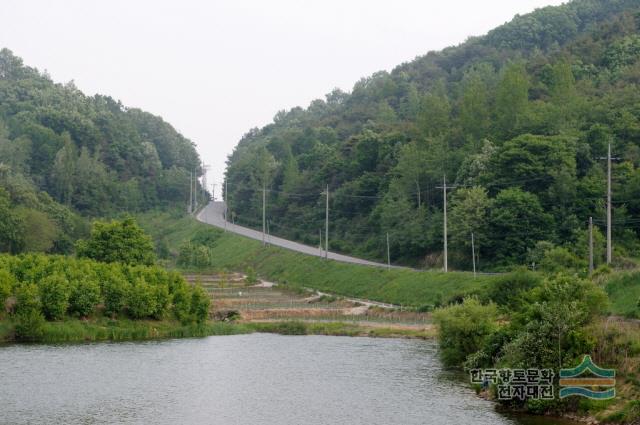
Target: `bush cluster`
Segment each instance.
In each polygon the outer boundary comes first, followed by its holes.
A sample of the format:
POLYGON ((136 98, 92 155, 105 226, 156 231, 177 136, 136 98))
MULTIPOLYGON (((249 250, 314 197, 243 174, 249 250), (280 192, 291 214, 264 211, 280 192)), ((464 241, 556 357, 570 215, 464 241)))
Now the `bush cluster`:
MULTIPOLYGON (((479 368, 521 368, 557 369, 559 365, 567 366, 577 364, 585 353, 593 352, 595 340, 588 327, 606 310, 608 301, 606 293, 591 281, 567 274, 558 274, 542 278, 524 270, 501 277, 488 292, 488 301, 484 304, 477 298, 467 298, 460 304, 450 305, 435 311, 433 316, 439 327, 439 338, 443 361, 449 366, 463 366, 468 369, 479 368)), ((532 400, 525 400, 522 407, 533 413, 543 413, 555 406, 547 403, 536 403, 532 400)))
POLYGON ((0 255, 0 303, 1 311, 6 311, 16 323, 16 337, 25 340, 36 339, 42 331, 45 320, 53 321, 71 317, 83 318, 104 314, 113 318, 126 317, 133 319, 156 319, 175 318, 184 323, 204 322, 208 317, 210 299, 204 288, 190 286, 179 273, 167 271, 157 266, 129 265, 118 263, 103 263, 92 260, 40 254, 17 255, 0 255))

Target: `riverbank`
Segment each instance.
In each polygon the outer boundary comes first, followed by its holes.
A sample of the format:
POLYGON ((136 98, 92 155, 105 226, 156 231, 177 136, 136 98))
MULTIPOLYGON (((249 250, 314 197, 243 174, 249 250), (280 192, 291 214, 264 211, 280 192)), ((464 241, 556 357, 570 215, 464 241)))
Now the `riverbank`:
MULTIPOLYGON (((273 333, 285 335, 326 335, 339 336, 430 339, 435 337, 435 331, 429 328, 421 329, 392 325, 386 326, 368 325, 339 322, 308 322, 291 320, 256 322, 220 322, 212 321, 202 324, 185 325, 176 321, 134 320, 113 320, 105 318, 87 320, 71 319, 63 321, 45 323, 40 337, 28 342, 41 343, 96 342, 101 341, 136 341, 162 339, 198 337, 255 333, 273 333)), ((9 320, 2 320, 0 324, 0 343, 19 343, 15 336, 15 324, 9 320)))

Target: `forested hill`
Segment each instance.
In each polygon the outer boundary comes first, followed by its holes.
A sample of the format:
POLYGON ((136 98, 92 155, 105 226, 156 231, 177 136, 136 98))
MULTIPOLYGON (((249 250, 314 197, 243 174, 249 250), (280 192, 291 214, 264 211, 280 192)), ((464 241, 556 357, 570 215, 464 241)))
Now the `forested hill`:
POLYGON ((102 216, 124 211, 134 212, 161 205, 186 205, 189 194, 189 172, 195 170, 200 174, 200 160, 193 144, 160 118, 138 109, 129 109, 110 97, 98 95, 87 97, 72 84, 55 84, 47 74, 24 65, 21 59, 6 48, 0 51, 0 168, 1 185, 11 193, 20 191, 17 186, 26 185, 35 190, 45 191, 57 201, 85 215, 102 216))
POLYGON ((374 258, 386 257, 385 233, 389 234, 393 261, 437 266, 442 262, 443 178, 456 187, 449 191, 449 223, 450 265, 470 270, 472 231, 482 268, 544 261, 550 257, 566 263, 585 264, 587 219, 593 215, 596 226, 596 264, 602 261, 602 240, 606 178, 605 157, 609 141, 618 160, 613 167, 614 233, 615 258, 620 261, 637 254, 640 213, 640 2, 636 0, 577 0, 558 7, 547 7, 515 19, 483 36, 439 52, 431 52, 389 72, 379 72, 357 82, 350 93, 336 90, 307 107, 278 112, 272 124, 247 132, 229 158, 227 174, 229 204, 235 221, 257 227, 261 224, 263 185, 267 188, 267 215, 270 232, 317 245, 324 220, 324 187, 330 185, 330 248, 374 258))
POLYGON ((76 239, 85 235, 88 230, 88 218, 136 212, 155 207, 186 207, 189 194, 190 172, 201 173, 199 157, 192 143, 159 117, 137 109, 130 109, 109 97, 99 95, 87 97, 72 84, 55 84, 47 74, 26 66, 9 50, 3 48, 0 52, 0 251, 21 252, 25 251, 70 252, 76 239))

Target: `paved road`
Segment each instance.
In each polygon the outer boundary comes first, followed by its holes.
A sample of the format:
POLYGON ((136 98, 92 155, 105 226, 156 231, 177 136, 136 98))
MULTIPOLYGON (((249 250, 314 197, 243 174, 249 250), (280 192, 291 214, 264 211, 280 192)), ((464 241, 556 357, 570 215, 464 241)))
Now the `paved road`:
MULTIPOLYGON (((224 202, 211 202, 197 214, 196 218, 200 221, 221 228, 225 228, 224 211, 224 202)), ((270 244, 317 257, 323 257, 325 253, 317 247, 313 247, 273 236, 269 236, 268 241, 270 244)), ((369 261, 332 252, 328 252, 328 258, 334 260, 341 262, 358 264, 379 267, 387 267, 386 264, 369 261)), ((226 222, 226 227, 228 231, 254 239, 258 240, 262 240, 262 232, 226 222)))

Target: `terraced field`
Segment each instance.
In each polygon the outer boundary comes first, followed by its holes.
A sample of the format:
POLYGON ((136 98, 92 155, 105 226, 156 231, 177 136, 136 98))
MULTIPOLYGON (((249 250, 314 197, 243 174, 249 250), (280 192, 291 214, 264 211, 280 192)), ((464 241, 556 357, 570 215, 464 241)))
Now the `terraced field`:
POLYGON ((411 311, 398 307, 383 306, 370 302, 332 296, 311 291, 293 291, 265 281, 252 284, 246 283, 246 276, 234 273, 211 275, 185 275, 188 281, 194 284, 201 284, 212 296, 212 313, 221 312, 238 311, 243 321, 301 320, 306 321, 351 322, 371 326, 392 326, 431 329, 432 325, 428 314, 411 311))

